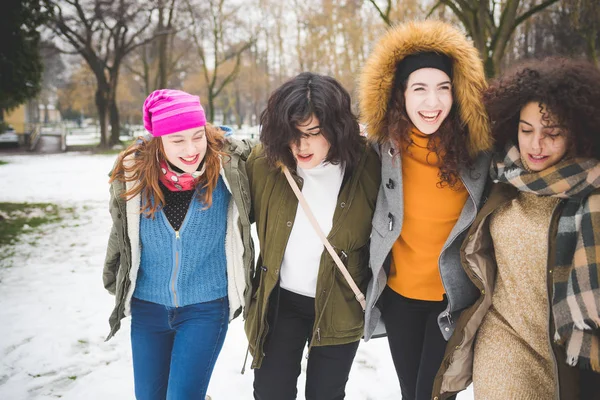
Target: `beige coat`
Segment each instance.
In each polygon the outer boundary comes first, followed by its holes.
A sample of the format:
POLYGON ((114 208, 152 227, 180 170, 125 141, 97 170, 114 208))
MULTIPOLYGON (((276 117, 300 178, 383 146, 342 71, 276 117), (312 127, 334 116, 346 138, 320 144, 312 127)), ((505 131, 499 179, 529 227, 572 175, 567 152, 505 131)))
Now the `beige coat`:
MULTIPOLYGON (((482 321, 491 305, 497 268, 493 251, 493 246, 489 229, 489 218, 493 212, 503 205, 517 197, 518 191, 515 187, 502 183, 498 183, 493 186, 488 200, 474 221, 461 248, 461 257, 463 269, 480 292, 479 298, 463 312, 457 322, 453 336, 449 340, 442 364, 435 379, 432 395, 433 400, 442 400, 466 388, 472 382, 475 337, 482 321)), ((550 312, 548 316, 550 330, 547 334, 555 363, 556 380, 559 384, 557 400, 579 400, 578 369, 567 365, 564 350, 551 339, 554 335, 552 316, 550 312)), ((561 206, 560 202, 554 211, 549 228, 549 251, 547 279, 548 285, 548 303, 552 298, 552 271, 557 242, 556 238, 561 206)))

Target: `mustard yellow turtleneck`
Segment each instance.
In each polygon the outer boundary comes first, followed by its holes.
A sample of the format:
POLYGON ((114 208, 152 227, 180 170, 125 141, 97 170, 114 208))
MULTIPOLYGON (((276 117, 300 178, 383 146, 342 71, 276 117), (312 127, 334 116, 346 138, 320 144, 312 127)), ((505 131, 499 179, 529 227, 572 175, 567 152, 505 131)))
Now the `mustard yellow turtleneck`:
POLYGON ((410 135, 413 143, 401 153, 404 205, 404 217, 401 234, 393 245, 392 252, 393 257, 388 284, 393 290, 405 297, 422 300, 436 301, 443 300, 444 290, 439 272, 438 261, 442 248, 459 217, 469 194, 461 182, 454 189, 447 186, 438 187, 440 161, 437 155, 426 148, 431 137, 413 129, 410 135))

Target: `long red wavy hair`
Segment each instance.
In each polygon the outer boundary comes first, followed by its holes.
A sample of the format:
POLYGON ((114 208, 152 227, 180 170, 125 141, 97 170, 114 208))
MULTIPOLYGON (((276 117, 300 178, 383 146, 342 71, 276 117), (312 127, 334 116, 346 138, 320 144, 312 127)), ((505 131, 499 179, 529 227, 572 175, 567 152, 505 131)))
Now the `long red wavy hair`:
MULTIPOLYGON (((161 138, 141 137, 120 154, 115 167, 112 172, 109 183, 117 180, 123 182, 134 182, 133 186, 123 194, 123 198, 127 201, 141 193, 142 206, 140 212, 149 217, 153 218, 155 213, 165 205, 165 198, 159 184, 160 169, 159 160, 166 160, 161 138)), ((222 151, 225 141, 223 131, 208 123, 205 127, 207 142, 207 149, 203 162, 206 166, 205 172, 198 180, 196 187, 199 195, 197 199, 204 204, 204 208, 209 208, 212 204, 212 193, 217 184, 221 166, 221 157, 227 155, 222 151)))

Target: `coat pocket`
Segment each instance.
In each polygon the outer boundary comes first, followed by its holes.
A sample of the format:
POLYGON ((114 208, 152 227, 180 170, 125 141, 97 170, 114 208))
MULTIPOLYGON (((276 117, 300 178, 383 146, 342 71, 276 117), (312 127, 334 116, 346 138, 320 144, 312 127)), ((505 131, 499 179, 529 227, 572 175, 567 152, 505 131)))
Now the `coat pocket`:
MULTIPOLYGON (((339 269, 335 265, 334 285, 329 302, 329 318, 333 332, 339 337, 352 336, 362 331, 364 323, 364 314, 360 304, 356 298, 355 294, 339 269)), ((345 263, 347 269, 355 283, 364 295, 366 290, 371 274, 368 263, 369 259, 369 242, 361 248, 350 253, 345 263)))

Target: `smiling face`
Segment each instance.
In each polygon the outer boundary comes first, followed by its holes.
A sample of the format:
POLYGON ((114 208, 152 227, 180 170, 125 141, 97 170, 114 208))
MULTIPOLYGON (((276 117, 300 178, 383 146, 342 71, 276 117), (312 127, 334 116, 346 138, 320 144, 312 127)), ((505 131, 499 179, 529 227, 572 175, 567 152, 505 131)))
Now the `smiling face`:
POLYGON ((205 156, 207 147, 207 141, 205 127, 197 127, 166 135, 161 137, 164 151, 168 162, 187 173, 191 173, 195 172, 205 156))
POLYGON ((408 78, 404 94, 405 100, 405 106, 407 114, 414 126, 421 132, 428 135, 436 132, 449 113, 453 104, 452 89, 450 78, 445 72, 435 68, 421 68, 411 73, 408 78))
POLYGON ((289 145, 291 149, 298 166, 303 169, 311 169, 318 165, 326 159, 330 149, 330 144, 321 132, 320 121, 313 115, 305 122, 295 126, 302 134, 299 144, 293 143, 289 145))
POLYGON ((560 161, 565 155, 567 151, 568 145, 567 135, 564 129, 557 124, 553 117, 547 110, 544 104, 537 102, 530 102, 521 109, 518 132, 518 140, 521 156, 529 169, 536 172, 541 171, 554 165, 560 161))

